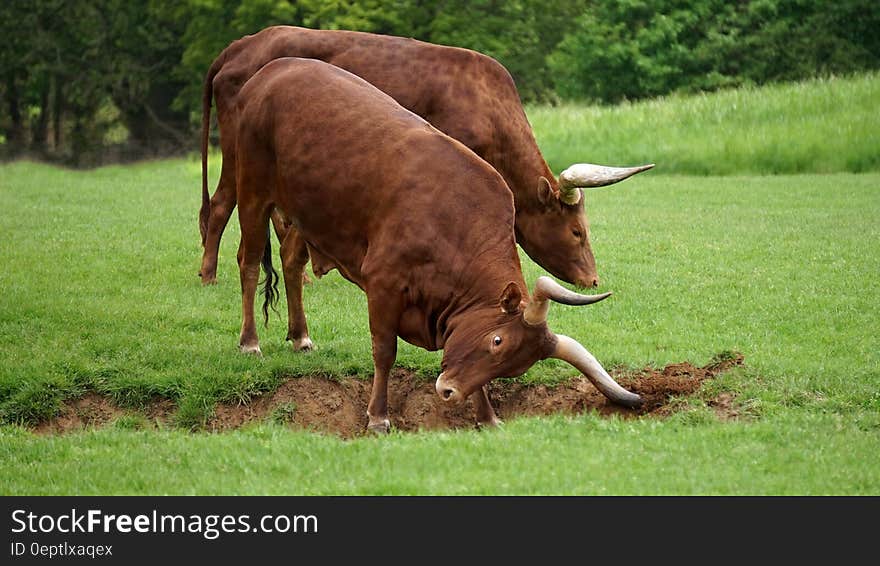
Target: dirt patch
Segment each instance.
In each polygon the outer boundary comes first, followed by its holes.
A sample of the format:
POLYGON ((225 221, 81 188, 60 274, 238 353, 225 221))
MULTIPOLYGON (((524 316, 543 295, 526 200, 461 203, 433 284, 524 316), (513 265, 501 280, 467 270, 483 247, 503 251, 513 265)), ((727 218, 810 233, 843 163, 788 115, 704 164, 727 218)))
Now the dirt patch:
POLYGON ((40 424, 34 429, 36 433, 47 434, 79 430, 91 427, 102 426, 121 415, 123 411, 116 406, 110 399, 94 393, 89 393, 80 398, 65 402, 60 413, 53 418, 40 424))
POLYGON ((273 392, 256 397, 246 404, 228 405, 218 404, 214 416, 207 425, 208 430, 221 431, 233 429, 252 422, 271 419, 311 430, 336 433, 344 437, 352 437, 366 427, 365 413, 370 391, 370 381, 350 377, 339 380, 322 377, 301 377, 288 379, 273 392))
MULTIPOLYGON (((645 415, 666 416, 678 410, 669 400, 694 394, 705 380, 743 363, 742 355, 732 355, 701 368, 685 362, 671 364, 661 369, 647 368, 634 372, 611 371, 618 383, 643 397, 643 405, 637 409, 629 409, 612 404, 582 375, 554 385, 520 383, 513 380, 496 380, 489 385, 489 395, 499 417, 508 420, 524 415, 575 414, 593 410, 603 415, 618 415, 626 419, 645 415)), ((371 389, 371 380, 352 378, 298 377, 286 380, 274 391, 254 398, 245 404, 219 404, 205 428, 217 432, 235 429, 250 423, 271 420, 297 428, 334 434, 347 438, 363 435, 368 421, 365 413, 371 389)), ((433 380, 419 377, 408 371, 396 368, 389 380, 389 416, 395 428, 405 431, 474 427, 474 409, 470 401, 460 405, 449 405, 441 401, 435 392, 433 380)), ((140 412, 122 410, 105 397, 92 393, 66 403, 60 415, 34 428, 37 433, 59 433, 104 425, 125 415, 141 415, 152 427, 170 422, 175 406, 169 399, 156 399, 140 412)), ((739 417, 733 394, 724 393, 707 402, 719 417, 726 420, 739 417)))
POLYGON ((124 417, 135 417, 139 423, 149 427, 155 427, 162 426, 168 423, 175 409, 174 402, 169 399, 157 398, 150 402, 140 411, 121 408, 108 397, 93 392, 76 399, 65 401, 59 414, 52 418, 37 425, 32 429, 38 434, 53 434, 77 431, 89 428, 98 428, 124 417))
POLYGON ((171 399, 156 397, 150 401, 140 414, 144 415, 152 426, 160 427, 169 424, 177 408, 175 403, 171 399))
MULTIPOLYGON (((665 416, 675 411, 670 399, 694 394, 705 380, 742 363, 742 355, 736 355, 703 367, 697 367, 689 363, 670 364, 662 369, 645 368, 637 372, 611 372, 619 383, 642 397, 643 405, 637 409, 629 409, 610 403, 583 375, 555 385, 525 384, 510 380, 497 380, 489 386, 490 400, 500 418, 506 420, 522 415, 578 414, 592 409, 603 415, 615 414, 625 418, 646 415, 665 416)), ((296 427, 336 434, 348 438, 363 434, 367 423, 365 412, 369 399, 371 384, 369 380, 350 378, 340 380, 312 377, 288 379, 275 392, 255 398, 248 404, 218 406, 207 428, 217 431, 233 429, 248 423, 267 419, 280 420, 296 427)), ((389 380, 389 416, 395 428, 405 431, 474 427, 474 409, 470 401, 460 405, 449 405, 441 401, 435 392, 433 380, 421 378, 405 370, 396 369, 389 380)), ((721 418, 737 418, 732 394, 723 394, 716 399, 713 406, 721 418)))
POLYGON ((724 392, 707 402, 708 406, 712 408, 716 416, 719 420, 726 421, 735 420, 740 417, 740 407, 735 401, 735 396, 731 393, 724 392))

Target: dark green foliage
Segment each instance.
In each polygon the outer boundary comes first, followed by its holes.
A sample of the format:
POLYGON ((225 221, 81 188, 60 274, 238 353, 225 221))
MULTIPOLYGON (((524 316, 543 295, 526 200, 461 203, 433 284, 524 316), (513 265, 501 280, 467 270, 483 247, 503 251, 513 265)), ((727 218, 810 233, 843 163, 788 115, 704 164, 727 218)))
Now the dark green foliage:
POLYGON ((138 156, 172 153, 189 146, 187 117, 171 109, 170 104, 183 85, 171 75, 179 60, 181 24, 155 3, 114 0, 93 0, 89 2, 66 2, 62 0, 42 0, 35 2, 13 0, 0 7, 0 26, 4 41, 0 46, 0 61, 3 74, 3 109, 0 113, 0 128, 8 142, 0 147, 4 153, 15 154, 27 149, 39 156, 52 155, 74 165, 89 164, 114 141, 114 128, 123 128, 130 146, 138 150, 138 156))
POLYGON ((610 102, 655 96, 675 91, 711 90, 734 85, 755 84, 847 73, 880 68, 880 11, 872 0, 758 0, 735 2, 720 0, 610 0, 595 3, 580 17, 549 59, 561 96, 610 102))
POLYGON ((587 0, 542 2, 523 0, 509 2, 446 0, 428 2, 421 0, 191 0, 183 2, 96 0, 85 2, 8 0, 0 6, 0 72, 0 157, 13 157, 26 152, 76 165, 91 165, 103 161, 177 153, 197 147, 194 134, 199 119, 203 78, 212 61, 231 41, 278 23, 324 29, 347 29, 411 37, 434 42, 477 49, 497 58, 511 70, 526 100, 546 99, 553 90, 545 57, 563 37, 559 30, 584 9, 587 0))
POLYGON ((545 58, 562 38, 568 22, 576 18, 586 7, 587 3, 583 0, 575 1, 553 0, 543 2, 521 1, 500 2, 492 0, 447 0, 439 2, 435 17, 420 38, 437 43, 470 48, 492 56, 504 64, 514 78, 521 96, 525 100, 547 99, 552 91, 553 83, 545 58))
POLYGON ((431 42, 474 49, 496 58, 512 73, 523 101, 555 101, 559 98, 585 98, 608 102, 654 96, 674 91, 696 91, 880 68, 880 13, 873 0, 744 0, 732 3, 722 0, 435 0, 187 0, 182 2, 103 0, 80 2, 60 0, 5 0, 0 7, 0 158, 28 154, 81 166, 190 151, 198 147, 196 134, 200 114, 202 80, 212 61, 231 41, 278 23, 325 29, 348 29, 411 37, 431 42))

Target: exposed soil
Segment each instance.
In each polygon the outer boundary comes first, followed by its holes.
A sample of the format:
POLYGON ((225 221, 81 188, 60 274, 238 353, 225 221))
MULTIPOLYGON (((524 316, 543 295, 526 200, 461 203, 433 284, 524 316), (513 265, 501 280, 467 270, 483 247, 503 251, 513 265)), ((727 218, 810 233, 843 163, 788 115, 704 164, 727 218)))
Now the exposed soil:
POLYGON ((121 409, 114 405, 110 399, 94 393, 88 393, 82 397, 65 402, 60 413, 50 420, 41 423, 35 427, 34 431, 43 434, 64 432, 103 425, 110 421, 114 420, 124 413, 121 409))
MULTIPOLYGON (((575 414, 593 410, 603 415, 615 414, 625 418, 647 415, 662 417, 677 411, 672 399, 694 394, 705 380, 742 363, 742 356, 738 355, 701 367, 687 363, 671 364, 661 369, 645 368, 637 372, 610 372, 619 383, 644 398, 640 409, 628 409, 612 404, 582 375, 556 385, 526 384, 510 380, 496 380, 490 384, 489 395, 499 417, 508 420, 523 415, 575 414)), ((247 424, 269 419, 299 428, 330 433, 349 438, 363 434, 366 426, 366 412, 371 386, 370 380, 354 378, 299 377, 286 380, 276 391, 253 398, 248 404, 218 404, 206 428, 213 431, 231 430, 247 424)), ((396 369, 389 381, 389 415, 394 427, 404 431, 474 427, 474 410, 471 402, 456 406, 443 403, 435 393, 433 380, 418 377, 406 370, 396 369)), ((146 426, 157 426, 169 422, 173 415, 174 403, 167 399, 157 399, 139 412, 119 408, 106 397, 91 393, 66 403, 59 415, 35 427, 37 433, 59 433, 104 425, 126 415, 139 416, 146 426)), ((723 393, 707 402, 720 418, 726 420, 738 418, 737 404, 732 393, 723 393)))
POLYGON ((122 408, 116 404, 108 397, 91 392, 79 398, 65 401, 58 415, 33 427, 34 432, 41 434, 54 434, 101 427, 126 416, 135 417, 137 423, 146 427, 163 425, 170 422, 176 407, 172 400, 163 398, 156 398, 140 411, 122 408))

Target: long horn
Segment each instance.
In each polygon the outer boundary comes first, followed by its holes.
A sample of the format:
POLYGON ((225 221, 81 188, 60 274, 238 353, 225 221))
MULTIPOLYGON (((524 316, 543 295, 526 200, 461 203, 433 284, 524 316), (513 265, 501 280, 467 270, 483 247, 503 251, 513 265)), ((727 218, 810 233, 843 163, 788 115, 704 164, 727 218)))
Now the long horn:
POLYGON ((558 180, 560 199, 567 204, 573 205, 578 203, 581 197, 580 188, 592 188, 610 185, 621 181, 640 172, 653 168, 655 164, 647 164, 642 166, 619 168, 584 163, 582 164, 574 164, 561 173, 558 180))
POLYGON ((563 335, 555 335, 558 341, 555 351, 550 357, 563 360, 571 364, 587 377, 599 391, 616 404, 631 408, 637 408, 643 403, 640 396, 625 389, 616 382, 604 369, 594 356, 575 340, 563 335))
POLYGON ((579 306, 593 304, 611 296, 611 292, 593 295, 584 295, 573 292, 563 287, 547 276, 541 276, 537 280, 531 299, 524 312, 523 316, 526 323, 530 325, 537 325, 546 321, 550 300, 561 304, 579 306))

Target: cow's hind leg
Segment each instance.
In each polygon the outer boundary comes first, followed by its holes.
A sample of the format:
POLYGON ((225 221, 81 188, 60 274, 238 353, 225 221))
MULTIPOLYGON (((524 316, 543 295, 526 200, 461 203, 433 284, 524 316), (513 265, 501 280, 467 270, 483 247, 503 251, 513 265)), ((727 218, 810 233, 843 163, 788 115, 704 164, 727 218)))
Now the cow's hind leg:
MULTIPOLYGON (((275 207, 271 214, 271 218, 274 229, 279 242, 282 243, 286 237, 288 233, 292 228, 291 224, 284 214, 279 208, 275 207)), ((306 273, 303 267, 302 277, 302 281, 304 285, 311 283, 311 280, 306 273)), ((306 259, 306 263, 308 263, 308 254, 306 259)), ((306 255, 308 253, 308 249, 306 249, 306 255)), ((283 254, 282 256, 282 262, 284 259, 283 254)))
POLYGON ((232 213, 236 206, 236 190, 233 158, 228 158, 225 154, 217 188, 210 201, 210 211, 204 236, 204 248, 202 262, 199 274, 203 285, 216 284, 216 274, 220 241, 232 213))
POLYGON ((238 254, 242 295, 242 324, 239 345, 241 352, 261 355, 254 316, 254 301, 259 279, 260 268, 269 235, 268 226, 270 208, 255 201, 253 204, 239 205, 239 219, 241 226, 241 241, 238 254))
POLYGON ((272 223, 274 229, 279 242, 283 242, 291 228, 291 226, 280 209, 274 206, 270 216, 272 223))
POLYGON ((281 252, 284 280, 287 297, 288 309, 288 329, 287 340, 291 341, 293 349, 297 351, 307 351, 312 349, 313 345, 309 335, 303 304, 303 288, 305 267, 309 259, 307 244, 296 229, 290 228, 281 244, 281 252))
POLYGON ((483 427, 494 427, 502 424, 502 422, 497 416, 488 397, 488 386, 485 385, 472 395, 476 411, 476 421, 478 426, 483 427))

